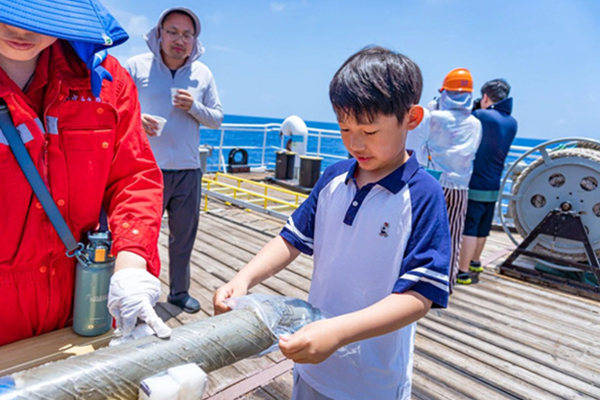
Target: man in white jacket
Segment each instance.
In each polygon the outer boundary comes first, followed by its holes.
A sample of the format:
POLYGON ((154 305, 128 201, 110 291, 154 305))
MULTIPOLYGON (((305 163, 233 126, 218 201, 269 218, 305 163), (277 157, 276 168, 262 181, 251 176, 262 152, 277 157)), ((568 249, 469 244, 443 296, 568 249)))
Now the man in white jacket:
POLYGON ((189 295, 190 277, 190 258, 198 227, 201 197, 201 187, 202 173, 198 148, 200 124, 215 129, 219 127, 223 119, 223 112, 214 78, 209 68, 198 60, 205 50, 198 39, 201 29, 200 20, 194 12, 184 7, 174 7, 164 11, 159 18, 157 25, 144 37, 151 52, 135 56, 128 61, 127 67, 138 89, 142 112, 142 123, 149 140, 157 162, 163 173, 164 183, 164 196, 163 211, 167 210, 169 222, 169 267, 170 289, 168 300, 186 312, 192 313, 200 311, 200 303, 189 295), (157 117, 165 118, 166 122, 160 135, 157 117))
POLYGON ((450 290, 452 291, 454 282, 462 283, 466 280, 470 280, 469 274, 459 273, 458 261, 468 201, 468 187, 473 167, 473 163, 481 138, 481 124, 478 119, 471 115, 473 104, 473 80, 469 70, 460 67, 448 73, 440 90, 440 97, 428 104, 425 118, 419 127, 409 135, 410 139, 406 146, 415 150, 419 161, 422 165, 440 174, 439 181, 444 191, 450 225, 450 231, 452 240, 450 290))

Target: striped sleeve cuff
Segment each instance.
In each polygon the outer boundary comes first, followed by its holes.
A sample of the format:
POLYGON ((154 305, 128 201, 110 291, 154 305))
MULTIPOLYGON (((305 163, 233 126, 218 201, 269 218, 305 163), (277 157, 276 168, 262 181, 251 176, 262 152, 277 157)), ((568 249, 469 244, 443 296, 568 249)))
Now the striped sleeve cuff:
POLYGON ((432 308, 446 308, 448 304, 449 292, 449 280, 448 276, 423 267, 408 271, 401 276, 396 283, 393 290, 394 293, 404 293, 410 290, 415 291, 433 302, 432 308))
POLYGON ((301 233, 295 226, 292 218, 290 217, 287 222, 280 234, 283 238, 300 251, 308 255, 312 255, 314 247, 314 242, 313 238, 310 238, 301 233))

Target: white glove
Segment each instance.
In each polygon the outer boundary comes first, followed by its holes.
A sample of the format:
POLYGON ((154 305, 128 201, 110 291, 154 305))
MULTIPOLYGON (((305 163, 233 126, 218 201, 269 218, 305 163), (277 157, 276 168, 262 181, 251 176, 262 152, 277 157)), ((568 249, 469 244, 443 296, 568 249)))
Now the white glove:
POLYGON ((109 347, 116 346, 126 342, 139 339, 148 336, 153 335, 155 332, 145 323, 139 323, 133 331, 129 335, 123 336, 119 332, 115 331, 115 335, 109 343, 109 347))
POLYGON ((110 312, 116 320, 116 328, 115 335, 120 336, 127 337, 134 331, 138 318, 147 324, 156 335, 160 338, 168 338, 171 334, 171 330, 157 315, 153 308, 158 300, 160 291, 160 281, 144 269, 132 268, 126 268, 118 271, 113 275, 111 279, 108 297, 108 308, 110 312))

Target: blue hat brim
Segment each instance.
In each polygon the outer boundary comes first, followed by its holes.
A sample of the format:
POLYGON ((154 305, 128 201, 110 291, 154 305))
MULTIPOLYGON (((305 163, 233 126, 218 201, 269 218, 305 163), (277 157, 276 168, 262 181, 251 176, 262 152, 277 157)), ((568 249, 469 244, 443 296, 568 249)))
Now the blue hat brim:
POLYGON ((126 32, 98 0, 0 0, 0 22, 45 35, 75 42, 91 43, 96 51, 118 45, 126 41, 129 37, 126 32))
POLYGON ((69 41, 74 50, 90 71, 92 92, 96 96, 100 95, 103 79, 112 80, 112 76, 100 65, 106 56, 105 50, 123 43, 130 37, 126 32, 100 2, 96 0, 0 0, 0 22, 33 32, 69 41), (95 55, 101 53, 100 58, 95 55))

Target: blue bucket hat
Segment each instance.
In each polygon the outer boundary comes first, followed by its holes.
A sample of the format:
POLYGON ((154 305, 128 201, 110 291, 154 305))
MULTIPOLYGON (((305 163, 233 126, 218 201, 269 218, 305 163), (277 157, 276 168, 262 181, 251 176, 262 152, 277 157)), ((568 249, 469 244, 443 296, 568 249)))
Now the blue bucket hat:
POLYGON ((106 49, 122 44, 128 39, 128 35, 115 19, 98 0, 0 0, 0 22, 33 32, 69 41, 72 46, 91 72, 92 90, 95 96, 99 96, 103 78, 112 81, 112 77, 100 64, 106 57, 106 49))

